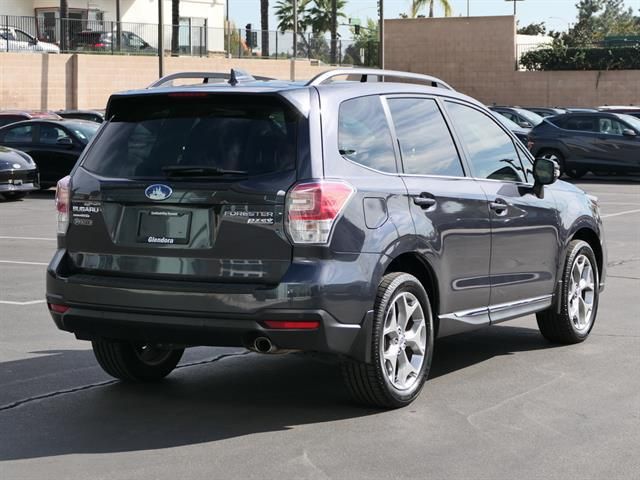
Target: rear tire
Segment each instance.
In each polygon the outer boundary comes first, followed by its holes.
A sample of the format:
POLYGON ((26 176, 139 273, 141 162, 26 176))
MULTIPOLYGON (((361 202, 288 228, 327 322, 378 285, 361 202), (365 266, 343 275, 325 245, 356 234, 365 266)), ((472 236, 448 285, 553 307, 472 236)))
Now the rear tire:
POLYGON ((428 296, 423 286, 414 276, 401 272, 385 275, 381 281, 375 303, 371 345, 371 363, 343 360, 342 369, 345 382, 354 400, 368 406, 386 408, 398 408, 408 405, 419 395, 430 369, 434 345, 434 323, 428 296))
POLYGON ((173 371, 184 353, 184 348, 172 349, 157 345, 147 344, 136 344, 128 342, 99 339, 92 341, 92 345, 95 357, 104 371, 110 375, 121 380, 133 382, 147 382, 160 380, 173 371))
POLYGON ((573 344, 582 342, 587 338, 594 325, 597 313, 599 298, 599 274, 595 255, 589 244, 580 240, 574 240, 569 245, 563 273, 562 284, 556 298, 560 303, 560 308, 555 306, 537 314, 537 321, 541 334, 552 343, 567 344, 573 344))

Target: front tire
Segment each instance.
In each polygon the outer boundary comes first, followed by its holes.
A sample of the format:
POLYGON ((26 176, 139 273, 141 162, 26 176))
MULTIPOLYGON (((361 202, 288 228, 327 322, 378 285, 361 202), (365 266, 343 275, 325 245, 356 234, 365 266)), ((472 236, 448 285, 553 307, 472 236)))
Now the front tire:
POLYGON ((562 285, 557 297, 560 304, 559 313, 557 305, 537 314, 537 322, 541 333, 550 342, 562 344, 573 344, 582 342, 587 338, 594 325, 599 301, 599 279, 597 263, 595 255, 589 244, 580 240, 574 240, 569 245, 563 273, 562 285))
POLYGON ((184 348, 174 349, 152 344, 144 344, 100 339, 92 341, 92 345, 95 357, 104 371, 110 375, 121 380, 133 382, 147 382, 160 380, 173 371, 184 353, 184 348))
POLYGON ((414 276, 400 272, 384 275, 379 287, 375 303, 371 345, 372 363, 365 363, 348 360, 343 361, 342 366, 345 382, 353 398, 359 403, 374 407, 397 408, 408 405, 418 396, 429 373, 433 353, 434 337, 434 323, 429 298, 423 286, 414 276))

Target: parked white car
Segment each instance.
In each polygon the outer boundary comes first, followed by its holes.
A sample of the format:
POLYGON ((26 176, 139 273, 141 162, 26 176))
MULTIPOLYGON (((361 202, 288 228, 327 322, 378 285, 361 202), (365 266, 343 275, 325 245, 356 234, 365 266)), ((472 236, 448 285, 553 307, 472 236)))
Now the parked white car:
POLYGON ((12 27, 0 27, 0 51, 12 51, 46 53, 60 53, 60 50, 58 46, 54 44, 40 41, 36 38, 22 30, 12 27))

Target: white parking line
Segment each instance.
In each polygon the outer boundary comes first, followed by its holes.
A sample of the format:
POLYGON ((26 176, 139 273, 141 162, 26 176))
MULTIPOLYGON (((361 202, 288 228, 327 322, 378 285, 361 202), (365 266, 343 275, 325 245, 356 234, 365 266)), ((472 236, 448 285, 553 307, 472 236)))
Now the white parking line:
POLYGON ((4 260, 0 260, 0 263, 8 264, 27 265, 47 266, 48 264, 49 263, 37 262, 17 261, 4 260))
POLYGON ((56 241, 56 238, 33 237, 31 237, 9 236, 0 236, 0 239, 17 240, 29 240, 52 241, 56 241))
POLYGON ((600 216, 603 218, 609 218, 619 216, 636 213, 640 213, 640 209, 636 209, 634 210, 630 210, 616 213, 604 215, 600 216))
POLYGON ((21 302, 17 301, 1 301, 0 299, 0 304, 23 306, 46 303, 45 302, 44 298, 40 300, 34 300, 21 302))

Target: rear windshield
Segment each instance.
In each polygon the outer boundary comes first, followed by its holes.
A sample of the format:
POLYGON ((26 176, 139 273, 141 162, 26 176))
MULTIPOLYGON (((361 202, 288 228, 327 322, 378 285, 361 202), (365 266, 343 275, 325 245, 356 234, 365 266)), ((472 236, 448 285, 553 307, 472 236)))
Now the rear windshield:
POLYGON ((176 93, 171 95, 120 98, 113 101, 109 113, 112 117, 84 160, 83 167, 99 175, 115 178, 166 178, 164 167, 198 167, 243 172, 249 176, 281 172, 295 168, 296 138, 298 115, 288 105, 274 97, 258 96, 218 95, 190 96, 176 93))

